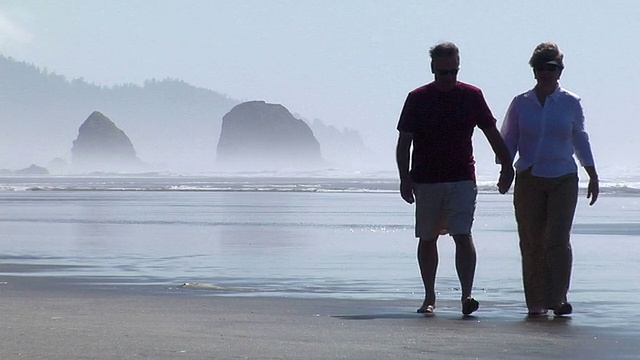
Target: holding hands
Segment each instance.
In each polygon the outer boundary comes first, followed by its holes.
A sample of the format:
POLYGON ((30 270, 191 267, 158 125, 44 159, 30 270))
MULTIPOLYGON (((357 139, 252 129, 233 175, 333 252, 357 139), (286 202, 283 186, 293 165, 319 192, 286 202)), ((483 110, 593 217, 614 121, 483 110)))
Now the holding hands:
POLYGON ((510 165, 503 165, 500 174, 499 179, 497 184, 500 194, 504 194, 507 193, 513 182, 515 174, 513 167, 510 165))

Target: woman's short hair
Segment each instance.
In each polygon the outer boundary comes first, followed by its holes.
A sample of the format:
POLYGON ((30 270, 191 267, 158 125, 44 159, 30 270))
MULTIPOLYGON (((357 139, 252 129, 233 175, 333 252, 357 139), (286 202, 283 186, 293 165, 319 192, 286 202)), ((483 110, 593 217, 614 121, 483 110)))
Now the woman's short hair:
POLYGON ((560 67, 560 68, 564 68, 563 60, 564 56, 563 54, 559 49, 558 45, 552 42, 543 42, 536 47, 529 61, 529 65, 532 67, 549 63, 554 63, 560 67))

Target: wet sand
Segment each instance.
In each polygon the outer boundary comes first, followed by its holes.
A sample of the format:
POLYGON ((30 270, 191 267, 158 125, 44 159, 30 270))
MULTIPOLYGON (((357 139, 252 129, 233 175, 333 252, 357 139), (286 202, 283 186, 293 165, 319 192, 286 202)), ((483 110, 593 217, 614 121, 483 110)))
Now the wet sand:
POLYGON ((412 302, 326 299, 301 299, 266 297, 238 297, 207 293, 190 289, 147 286, 121 287, 110 285, 93 286, 80 282, 71 282, 53 278, 24 276, 0 276, 0 359, 342 359, 637 359, 640 353, 637 335, 620 329, 572 326, 570 318, 529 320, 524 316, 518 320, 491 317, 479 311, 476 316, 464 318, 455 310, 456 304, 442 302, 434 317, 425 317, 415 313, 416 303, 412 302))

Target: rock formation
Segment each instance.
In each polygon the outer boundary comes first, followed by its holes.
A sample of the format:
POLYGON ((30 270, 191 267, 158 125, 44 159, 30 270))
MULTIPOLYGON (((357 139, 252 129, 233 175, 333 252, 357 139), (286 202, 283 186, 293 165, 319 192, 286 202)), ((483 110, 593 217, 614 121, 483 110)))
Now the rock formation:
POLYGON ((72 160, 72 165, 75 170, 86 171, 128 171, 133 170, 140 165, 140 160, 137 158, 135 150, 128 136, 121 130, 107 117, 98 111, 94 111, 85 121, 80 127, 77 139, 73 141, 73 146, 71 150, 72 160))
POLYGON ((345 127, 340 129, 332 125, 325 125, 321 120, 317 119, 311 121, 301 118, 307 122, 321 145, 322 156, 324 160, 331 164, 331 167, 335 167, 343 169, 359 170, 370 169, 379 169, 380 158, 373 151, 366 146, 360 134, 357 130, 345 127))
POLYGON ((38 166, 34 164, 32 164, 27 168, 21 169, 16 171, 15 174, 20 175, 47 175, 50 173, 49 172, 46 168, 38 166))
POLYGON ((309 169, 318 166, 322 161, 319 144, 312 131, 304 121, 295 118, 284 106, 277 104, 269 104, 262 101, 249 101, 236 106, 223 117, 222 128, 217 148, 217 163, 226 168, 249 170, 309 169))

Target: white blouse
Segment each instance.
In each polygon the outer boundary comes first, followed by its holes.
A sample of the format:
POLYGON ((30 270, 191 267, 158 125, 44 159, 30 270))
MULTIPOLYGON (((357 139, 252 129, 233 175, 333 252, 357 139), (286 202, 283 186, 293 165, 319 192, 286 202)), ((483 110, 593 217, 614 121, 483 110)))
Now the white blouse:
POLYGON ((531 167, 532 174, 541 177, 557 177, 577 171, 577 166, 573 157, 574 153, 582 166, 594 166, 594 159, 586 130, 582 105, 578 96, 558 86, 555 92, 547 97, 544 106, 539 103, 534 88, 515 97, 510 105, 501 128, 501 133, 513 160, 517 151, 519 156, 515 164, 516 171, 523 171, 531 167))

